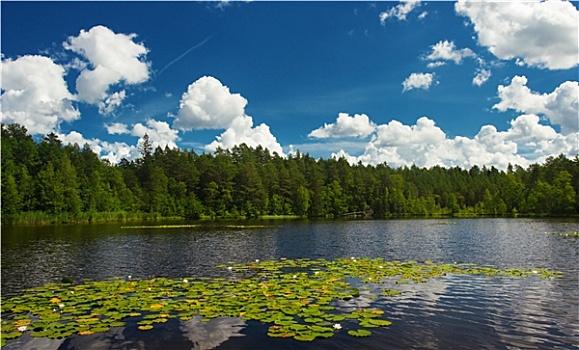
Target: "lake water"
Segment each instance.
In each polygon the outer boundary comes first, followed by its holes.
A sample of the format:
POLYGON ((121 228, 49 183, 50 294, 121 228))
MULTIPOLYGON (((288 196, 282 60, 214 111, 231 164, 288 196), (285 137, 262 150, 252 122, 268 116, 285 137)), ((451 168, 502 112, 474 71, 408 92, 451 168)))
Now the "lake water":
POLYGON ((343 308, 373 307, 384 310, 384 318, 394 322, 390 327, 373 329, 371 338, 353 338, 343 331, 331 338, 305 343, 290 339, 267 338, 267 325, 235 318, 221 318, 203 323, 197 318, 184 322, 172 319, 161 327, 146 332, 138 331, 135 324, 91 336, 74 336, 65 340, 49 340, 24 336, 7 344, 6 349, 363 349, 512 349, 579 348, 579 239, 552 233, 578 231, 578 221, 530 219, 449 219, 445 220, 260 221, 239 223, 268 226, 264 228, 237 228, 230 222, 209 222, 200 227, 178 228, 131 228, 121 224, 30 227, 2 227, 1 258, 2 298, 17 295, 23 290, 70 277, 77 282, 131 275, 133 279, 146 279, 158 276, 173 278, 186 277, 217 277, 225 272, 214 267, 223 263, 273 259, 361 257, 442 262, 465 262, 496 265, 501 268, 516 267, 542 267, 562 271, 565 277, 559 279, 542 279, 535 277, 524 279, 453 275, 432 279, 426 283, 397 285, 401 295, 373 300, 362 297, 337 305, 343 308))

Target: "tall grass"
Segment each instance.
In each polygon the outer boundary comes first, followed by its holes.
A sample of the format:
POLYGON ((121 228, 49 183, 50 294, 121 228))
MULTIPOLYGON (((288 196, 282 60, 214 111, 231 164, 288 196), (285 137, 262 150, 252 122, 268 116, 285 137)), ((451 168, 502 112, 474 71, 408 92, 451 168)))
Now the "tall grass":
POLYGON ((115 212, 95 212, 67 213, 53 214, 37 211, 33 212, 24 212, 16 214, 4 215, 0 218, 3 225, 35 225, 89 223, 102 223, 123 222, 138 221, 175 220, 184 219, 181 217, 174 217, 168 218, 156 213, 128 212, 121 211, 115 212))

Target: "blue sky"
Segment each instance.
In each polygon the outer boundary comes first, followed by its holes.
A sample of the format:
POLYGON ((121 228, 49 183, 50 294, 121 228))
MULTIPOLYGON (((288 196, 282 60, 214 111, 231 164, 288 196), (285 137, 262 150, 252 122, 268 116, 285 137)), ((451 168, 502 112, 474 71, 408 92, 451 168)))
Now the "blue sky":
POLYGON ((2 2, 2 123, 23 123, 34 136, 55 132, 65 142, 88 143, 98 154, 114 163, 123 158, 136 158, 138 141, 146 132, 155 145, 193 149, 200 154, 244 142, 253 147, 260 145, 285 156, 299 149, 315 157, 343 156, 353 163, 430 166, 494 166, 504 169, 508 163, 525 166, 562 153, 574 158, 579 152, 577 2, 553 1, 510 3, 401 1, 397 2, 2 2))

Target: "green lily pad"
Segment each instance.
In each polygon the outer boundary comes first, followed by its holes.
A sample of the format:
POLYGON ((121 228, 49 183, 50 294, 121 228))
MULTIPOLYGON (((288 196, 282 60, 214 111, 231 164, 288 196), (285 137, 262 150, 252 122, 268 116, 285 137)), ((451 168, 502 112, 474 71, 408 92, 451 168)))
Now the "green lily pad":
POLYGON ((12 332, 8 333, 2 333, 1 335, 2 339, 4 339, 8 340, 17 338, 21 336, 22 334, 22 332, 12 332))
POLYGON ((380 319, 369 319, 365 322, 378 326, 382 326, 384 327, 389 326, 393 323, 391 321, 380 319))
POLYGON ((349 330, 348 333, 350 336, 357 337, 367 337, 371 335, 372 333, 371 331, 363 329, 360 329, 356 330, 349 330))
POLYGON ((311 333, 301 333, 294 336, 295 341, 296 340, 306 342, 310 342, 314 340, 315 340, 316 337, 315 334, 311 333))
MULTIPOLYGON (((386 283, 421 283, 446 274, 471 274, 485 276, 512 278, 560 278, 562 273, 539 268, 527 269, 498 269, 490 265, 480 266, 469 264, 438 264, 428 261, 421 263, 414 261, 386 261, 382 259, 346 258, 332 261, 321 259, 306 259, 254 262, 247 264, 228 263, 219 267, 227 270, 229 278, 199 278, 189 277, 177 279, 157 278, 146 280, 128 280, 121 278, 99 281, 90 281, 75 285, 67 284, 50 284, 25 291, 22 295, 1 300, 2 314, 9 313, 11 318, 2 322, 2 342, 23 333, 15 331, 25 324, 30 335, 35 337, 64 338, 76 333, 85 335, 108 331, 112 327, 123 327, 128 319, 135 321, 142 330, 152 329, 152 323, 166 323, 171 317, 186 321, 199 314, 205 322, 221 316, 231 316, 273 324, 267 331, 270 337, 291 337, 303 341, 333 336, 332 323, 349 319, 358 321, 361 327, 386 327, 392 323, 381 318, 383 310, 366 308, 347 313, 335 308, 335 301, 360 298, 360 290, 355 287, 362 282, 367 283, 362 289, 364 299, 374 300, 395 295, 398 291, 387 289, 375 294, 376 285, 386 283)), ((354 336, 369 336, 362 330, 357 330, 354 336)))

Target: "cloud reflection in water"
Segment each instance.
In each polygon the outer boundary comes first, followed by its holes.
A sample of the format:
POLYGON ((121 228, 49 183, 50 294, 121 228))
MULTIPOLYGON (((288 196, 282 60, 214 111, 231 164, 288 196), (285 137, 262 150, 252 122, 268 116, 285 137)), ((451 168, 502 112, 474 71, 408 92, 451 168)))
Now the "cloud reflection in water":
POLYGON ((207 350, 215 348, 232 337, 242 337, 246 335, 239 332, 247 325, 242 319, 234 317, 221 317, 213 319, 208 322, 202 322, 200 316, 194 316, 191 320, 180 323, 180 328, 184 336, 190 340, 194 345, 192 349, 197 350, 207 350))

